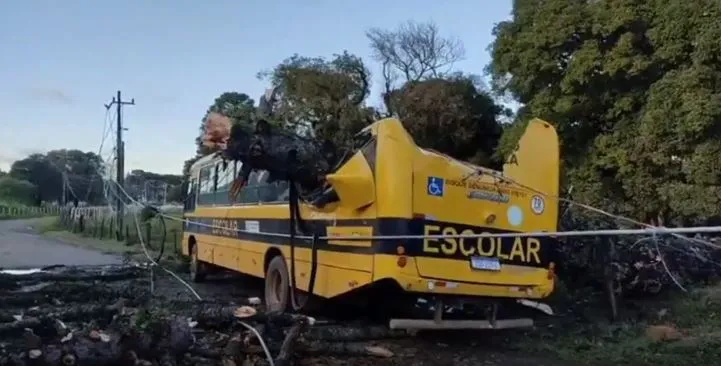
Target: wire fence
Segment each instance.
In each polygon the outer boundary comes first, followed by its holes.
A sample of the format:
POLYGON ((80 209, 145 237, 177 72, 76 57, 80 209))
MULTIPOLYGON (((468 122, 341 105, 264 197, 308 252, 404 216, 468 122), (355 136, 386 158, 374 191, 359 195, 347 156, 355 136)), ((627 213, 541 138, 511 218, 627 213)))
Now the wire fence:
POLYGON ((32 218, 48 216, 55 216, 60 214, 61 207, 55 206, 42 207, 26 206, 13 206, 0 204, 0 220, 4 220, 28 218, 32 218))
POLYGON ((133 215, 137 215, 142 208, 128 205, 125 209, 122 227, 119 228, 115 211, 107 207, 89 207, 67 208, 60 210, 58 220, 59 225, 63 229, 82 236, 105 240, 115 240, 119 242, 123 242, 128 246, 144 243, 150 249, 154 251, 165 250, 165 252, 180 253, 182 237, 182 223, 152 219, 145 220, 141 223, 142 227, 141 234, 136 230, 133 215))

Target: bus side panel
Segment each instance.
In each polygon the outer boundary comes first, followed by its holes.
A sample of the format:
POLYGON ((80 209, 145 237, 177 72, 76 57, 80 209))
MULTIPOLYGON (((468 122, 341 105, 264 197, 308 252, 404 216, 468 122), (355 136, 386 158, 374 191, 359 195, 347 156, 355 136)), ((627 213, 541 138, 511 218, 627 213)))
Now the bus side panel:
MULTIPOLYGON (((314 294, 318 295, 325 298, 330 298, 341 295, 361 286, 371 283, 372 279, 372 255, 362 254, 353 254, 319 250, 318 255, 319 262, 324 263, 317 266, 315 283, 314 288, 314 294), (331 263, 338 262, 349 262, 355 260, 365 263, 366 268, 370 271, 362 271, 335 266, 331 263)), ((310 258, 311 250, 306 248, 296 248, 296 287, 304 291, 308 291, 310 280, 311 267, 310 258)), ((290 271, 290 247, 280 247, 282 252, 290 271)))
POLYGON ((195 234, 187 232, 184 227, 183 230, 183 236, 181 244, 181 251, 182 255, 186 256, 190 256, 189 247, 190 239, 190 237, 195 234))
POLYGON ((242 252, 238 245, 235 243, 222 243, 216 242, 213 246, 213 264, 222 267, 234 270, 238 270, 242 268, 239 264, 239 258, 242 252))
POLYGON ((194 234, 199 243, 205 243, 198 248, 210 248, 213 261, 212 263, 234 271, 262 278, 264 277, 264 261, 265 251, 272 246, 266 243, 246 241, 203 234, 194 234), (219 258, 226 258, 224 260, 219 258))
MULTIPOLYGON (((376 192, 376 199, 378 210, 378 218, 395 218, 410 219, 413 215, 413 171, 414 167, 412 163, 417 147, 398 119, 387 119, 377 125, 377 146, 375 166, 376 192)), ((375 257, 373 276, 374 281, 390 278, 396 278, 398 274, 410 271, 409 274, 416 275, 411 269, 415 269, 414 261, 410 260, 404 268, 397 265, 397 256, 378 253, 375 257)), ((397 244, 411 244, 409 240, 397 244)), ((379 231, 377 234, 382 235, 387 234, 379 231)))
MULTIPOLYGON (((363 247, 363 243, 338 241, 331 240, 330 243, 317 251, 318 266, 316 272, 315 294, 327 298, 341 295, 358 287, 366 285, 372 281, 373 255, 368 253, 354 253, 353 251, 368 249, 363 247)), ((266 253, 273 248, 279 249, 288 266, 289 274, 291 269, 290 256, 290 246, 285 243, 276 244, 196 233, 195 237, 199 244, 200 254, 205 249, 209 249, 207 259, 200 259, 238 272, 261 278, 265 276, 264 266, 266 253)), ((303 291, 307 291, 309 287, 312 253, 311 249, 306 247, 296 247, 295 253, 296 265, 296 286, 303 291)), ((357 226, 345 228, 338 227, 334 230, 338 235, 355 232, 366 232, 367 228, 357 226)), ((194 218, 202 222, 203 218, 194 218)))
POLYGON ((213 263, 213 252, 214 246, 213 242, 205 240, 205 241, 201 240, 197 240, 198 252, 198 259, 205 262, 213 263))

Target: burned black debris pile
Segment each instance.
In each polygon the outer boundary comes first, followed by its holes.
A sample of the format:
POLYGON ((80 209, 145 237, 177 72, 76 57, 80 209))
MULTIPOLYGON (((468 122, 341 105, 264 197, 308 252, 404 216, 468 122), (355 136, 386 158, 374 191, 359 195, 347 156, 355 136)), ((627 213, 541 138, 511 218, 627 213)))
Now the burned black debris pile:
POLYGON ((364 342, 370 339, 405 336, 405 334, 374 326, 345 326, 320 323, 306 315, 283 313, 265 313, 257 299, 240 298, 233 301, 182 301, 173 294, 150 294, 148 269, 135 267, 107 268, 79 270, 68 268, 24 274, 0 274, 0 365, 268 365, 270 357, 275 365, 290 365, 314 356, 340 355, 346 357, 390 358, 394 355, 388 349, 364 342))
MULTIPOLYGON (((656 235, 627 235, 570 237, 562 238, 557 249, 560 278, 572 289, 587 287, 611 287, 616 294, 632 297, 646 297, 656 295, 667 290, 683 290, 695 285, 704 285, 721 278, 721 245, 715 238, 695 235, 682 235, 660 234, 656 235)), ((638 226, 590 213, 580 208, 572 208, 565 213, 562 219, 562 230, 586 231, 591 230, 612 230, 622 228, 638 229, 638 226)))
POLYGON ((231 190, 231 195, 237 195, 248 180, 251 172, 255 170, 263 170, 269 172, 269 181, 293 181, 297 186, 301 197, 310 201, 325 189, 325 176, 333 172, 349 155, 347 150, 330 141, 322 141, 305 137, 291 131, 275 126, 262 118, 251 126, 244 124, 233 124, 229 118, 216 113, 210 113, 206 120, 203 141, 206 146, 218 150, 218 154, 228 161, 241 161, 243 165, 231 190))

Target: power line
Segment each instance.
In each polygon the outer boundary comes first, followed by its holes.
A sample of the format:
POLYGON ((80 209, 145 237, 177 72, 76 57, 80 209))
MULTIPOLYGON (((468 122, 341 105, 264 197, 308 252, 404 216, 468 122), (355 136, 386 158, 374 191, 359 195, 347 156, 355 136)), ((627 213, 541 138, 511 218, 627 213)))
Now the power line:
MULTIPOLYGON (((117 90, 117 97, 113 97, 112 101, 108 104, 105 104, 106 109, 109 110, 111 106, 116 105, 116 147, 117 167, 116 180, 118 187, 122 188, 124 184, 124 142, 122 136, 122 132, 127 129, 123 128, 122 121, 122 107, 125 105, 135 105, 134 98, 129 102, 122 100, 121 91, 117 90)), ((118 240, 122 240, 122 230, 121 230, 123 222, 123 203, 119 198, 116 202, 117 226, 116 236, 118 240)))

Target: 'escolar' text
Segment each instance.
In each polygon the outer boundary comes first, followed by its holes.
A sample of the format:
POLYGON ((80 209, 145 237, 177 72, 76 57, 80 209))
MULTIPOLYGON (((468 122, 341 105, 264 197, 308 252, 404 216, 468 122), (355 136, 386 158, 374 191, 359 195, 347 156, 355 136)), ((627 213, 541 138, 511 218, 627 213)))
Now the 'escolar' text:
MULTIPOLYGON (((537 238, 527 237, 504 238, 494 237, 480 237, 476 238, 451 238, 435 239, 425 238, 423 244, 423 252, 442 254, 451 257, 460 254, 465 257, 478 256, 497 257, 501 259, 518 262, 541 264, 539 253, 541 248, 541 243, 537 238)), ((451 226, 443 227, 436 225, 424 225, 424 235, 472 235, 479 234, 470 229, 459 230, 451 226)))

